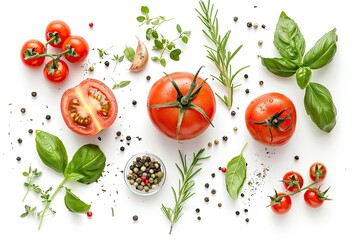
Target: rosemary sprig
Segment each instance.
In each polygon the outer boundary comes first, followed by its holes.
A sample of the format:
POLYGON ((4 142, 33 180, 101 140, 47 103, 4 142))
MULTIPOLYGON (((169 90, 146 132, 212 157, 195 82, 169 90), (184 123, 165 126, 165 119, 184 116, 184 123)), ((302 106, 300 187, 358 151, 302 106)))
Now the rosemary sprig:
POLYGON ((207 6, 203 1, 199 1, 199 3, 201 10, 195 9, 198 14, 199 19, 202 21, 206 29, 207 30, 202 30, 206 37, 211 41, 214 46, 212 47, 205 45, 207 49, 208 57, 216 66, 219 71, 219 76, 210 75, 218 80, 221 84, 225 86, 227 94, 222 97, 216 93, 216 96, 226 105, 228 109, 231 109, 233 102, 233 95, 234 89, 241 84, 234 85, 234 80, 237 74, 241 71, 250 66, 248 65, 243 67, 239 69, 234 73, 232 71, 231 61, 236 55, 242 47, 244 45, 240 45, 232 54, 227 48, 227 43, 229 39, 231 31, 229 29, 223 37, 219 33, 219 26, 217 16, 218 10, 214 11, 214 4, 211 4, 210 0, 208 0, 207 6))
POLYGON ((189 167, 187 164, 186 155, 183 156, 181 152, 179 151, 181 161, 181 165, 175 164, 180 173, 182 179, 179 179, 177 193, 174 187, 171 187, 173 194, 175 202, 174 208, 166 207, 163 203, 161 209, 164 214, 171 224, 170 230, 169 234, 171 234, 174 224, 179 220, 182 215, 183 205, 187 200, 195 194, 192 190, 196 182, 193 180, 194 176, 200 172, 202 168, 198 168, 202 163, 200 162, 210 157, 209 156, 205 157, 201 157, 201 156, 205 149, 200 149, 197 154, 193 153, 193 159, 189 167))

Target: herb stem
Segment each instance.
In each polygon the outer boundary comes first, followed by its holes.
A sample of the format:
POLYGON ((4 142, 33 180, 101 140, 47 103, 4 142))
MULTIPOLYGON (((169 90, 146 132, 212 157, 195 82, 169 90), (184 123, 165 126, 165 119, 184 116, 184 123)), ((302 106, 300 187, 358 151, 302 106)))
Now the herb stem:
POLYGON ((48 210, 53 199, 56 195, 58 192, 63 186, 67 181, 69 179, 65 178, 64 178, 60 184, 58 186, 55 191, 52 195, 49 200, 46 201, 46 204, 43 210, 40 218, 40 222, 38 228, 39 230, 41 227, 42 223, 45 216, 45 214, 48 210))

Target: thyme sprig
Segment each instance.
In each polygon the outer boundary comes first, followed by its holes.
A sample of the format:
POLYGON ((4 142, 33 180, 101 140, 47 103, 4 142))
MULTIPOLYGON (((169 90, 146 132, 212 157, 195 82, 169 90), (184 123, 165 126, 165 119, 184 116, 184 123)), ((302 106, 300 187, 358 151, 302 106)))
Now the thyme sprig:
POLYGON ((202 163, 201 161, 205 160, 211 156, 202 157, 201 156, 205 149, 200 149, 197 154, 193 153, 193 159, 189 167, 187 163, 186 155, 184 155, 179 151, 181 161, 181 165, 175 164, 180 173, 182 179, 179 179, 177 192, 174 187, 170 187, 173 193, 175 203, 174 208, 166 207, 163 203, 161 209, 164 214, 171 224, 170 230, 169 234, 171 234, 174 224, 179 220, 182 215, 183 206, 186 201, 195 194, 192 190, 195 184, 194 177, 200 172, 202 168, 198 168, 202 163))
POLYGON ((235 85, 234 80, 238 73, 249 66, 249 65, 243 67, 234 72, 232 71, 232 67, 231 62, 242 47, 244 45, 240 45, 233 53, 227 49, 227 45, 230 35, 231 31, 229 29, 224 36, 221 36, 219 32, 219 27, 218 20, 217 16, 218 10, 214 11, 214 4, 209 0, 206 6, 203 1, 199 1, 201 11, 197 9, 195 9, 198 14, 199 19, 200 19, 206 28, 202 30, 206 37, 213 43, 213 47, 205 45, 208 54, 207 56, 216 66, 219 71, 219 76, 210 75, 214 78, 218 80, 221 84, 225 86, 227 94, 222 97, 216 92, 216 96, 226 105, 228 109, 231 109, 233 102, 233 95, 234 89, 241 85, 239 84, 235 85))

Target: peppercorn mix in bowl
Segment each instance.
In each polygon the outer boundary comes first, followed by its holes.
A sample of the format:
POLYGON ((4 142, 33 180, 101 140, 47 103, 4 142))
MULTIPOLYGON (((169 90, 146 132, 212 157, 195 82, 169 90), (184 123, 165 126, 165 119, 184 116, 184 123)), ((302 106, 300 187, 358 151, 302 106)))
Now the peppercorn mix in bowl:
POLYGON ((129 189, 133 192, 139 195, 145 195, 143 196, 151 195, 159 191, 163 185, 165 181, 166 177, 166 171, 165 166, 159 157, 151 153, 142 152, 134 155, 129 159, 125 166, 124 173, 125 182, 129 189))

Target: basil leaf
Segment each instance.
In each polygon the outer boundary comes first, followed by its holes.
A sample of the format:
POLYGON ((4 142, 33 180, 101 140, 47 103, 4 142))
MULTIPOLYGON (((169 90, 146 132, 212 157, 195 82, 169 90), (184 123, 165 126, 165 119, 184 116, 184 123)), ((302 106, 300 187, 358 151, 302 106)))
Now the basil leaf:
POLYGON ((311 69, 308 67, 300 67, 296 72, 296 79, 298 86, 302 89, 304 89, 308 84, 310 80, 312 73, 311 69))
POLYGON ((242 188, 246 178, 246 161, 244 157, 243 156, 243 151, 246 145, 247 145, 246 143, 240 154, 229 161, 227 165, 227 170, 225 176, 226 189, 232 199, 236 200, 242 188))
POLYGON ((307 113, 311 118, 314 123, 322 130, 326 132, 330 132, 334 128, 336 124, 336 117, 337 113, 336 108, 333 102, 332 97, 328 89, 320 84, 310 82, 306 88, 304 100, 305 108, 307 113))
POLYGON ((68 163, 68 158, 66 150, 64 145, 62 141, 56 136, 46 132, 40 130, 36 130, 36 135, 35 139, 36 145, 36 149, 40 158, 45 165, 60 173, 63 173, 68 163))
POLYGON ((289 18, 285 13, 286 12, 281 12, 278 21, 274 35, 274 39, 273 43, 279 52, 282 57, 288 59, 295 61, 301 61, 304 54, 306 45, 305 40, 298 26, 293 19, 289 18))
POLYGON ((131 47, 126 46, 126 47, 123 52, 126 59, 128 59, 128 61, 132 62, 134 59, 135 54, 135 50, 131 47))
POLYGON ((73 193, 71 191, 69 188, 66 188, 66 194, 64 198, 65 205, 69 211, 77 213, 85 213, 89 211, 91 207, 91 205, 85 203, 81 200, 73 193))
POLYGON ((298 65, 291 61, 284 58, 265 58, 261 57, 261 62, 264 67, 266 67, 269 71, 278 76, 283 77, 289 77, 295 74, 297 69, 299 68, 298 65))
POLYGON ((336 46, 337 38, 336 30, 334 27, 334 29, 323 35, 315 44, 305 55, 303 60, 304 66, 308 66, 312 69, 317 69, 322 67, 329 63, 331 61, 335 54, 337 49, 337 44, 336 46))
POLYGON ((104 154, 97 145, 90 144, 86 144, 78 149, 78 150, 74 155, 72 159, 67 166, 64 173, 66 179, 70 179, 74 176, 79 176, 74 174, 79 174, 84 176, 76 181, 81 183, 88 184, 96 181, 101 176, 102 172, 105 167, 106 158, 104 154))

